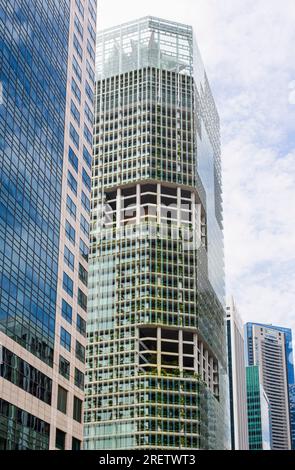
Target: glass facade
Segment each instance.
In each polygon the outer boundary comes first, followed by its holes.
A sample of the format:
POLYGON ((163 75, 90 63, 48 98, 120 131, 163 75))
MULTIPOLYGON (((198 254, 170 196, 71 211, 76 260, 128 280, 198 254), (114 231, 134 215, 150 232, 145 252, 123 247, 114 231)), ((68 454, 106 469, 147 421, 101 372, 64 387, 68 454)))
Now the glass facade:
POLYGON ((67 62, 69 25, 69 1, 62 1, 57 4, 40 1, 33 2, 27 1, 12 2, 4 0, 1 4, 0 15, 1 46, 0 53, 2 96, 0 107, 0 146, 1 158, 0 179, 1 183, 0 222, 0 274, 1 294, 0 329, 47 364, 52 365, 54 344, 60 223, 64 138, 64 125, 66 101, 67 62))
POLYGON ((270 410, 267 397, 260 383, 258 366, 246 367, 247 402, 248 414, 249 447, 249 450, 270 450, 271 446, 270 410))
POLYGON ((84 397, 81 385, 85 370, 83 349, 86 345, 86 340, 77 327, 78 317, 86 323, 85 300, 87 293, 87 261, 79 253, 79 238, 87 248, 89 242, 87 230, 91 214, 82 202, 82 197, 90 199, 89 179, 91 172, 83 154, 83 147, 91 155, 92 145, 92 132, 85 134, 84 128, 91 118, 94 64, 91 52, 86 49, 95 46, 96 1, 44 0, 2 0, 0 7, 0 253, 0 396, 8 404, 1 416, 1 430, 9 430, 6 443, 1 433, 1 446, 7 448, 55 448, 57 427, 65 436, 65 448, 70 450, 73 438, 80 442, 82 438, 82 425, 73 427, 72 405, 74 392, 82 401, 84 397), (37 408, 46 423, 46 438, 34 433, 31 423, 40 418, 34 414, 37 408), (60 407, 57 401, 58 389, 64 389, 70 404, 64 417, 59 413, 60 407), (67 350, 61 345, 60 331, 65 331, 72 343, 66 342, 67 350), (19 434, 19 419, 24 419, 29 425, 19 434), (75 385, 75 367, 79 364, 80 376, 79 385, 75 385), (83 283, 78 277, 79 261, 83 269, 83 283), (77 358, 75 352, 76 336, 79 344, 77 358), (76 80, 74 91, 68 84, 76 80), (33 400, 26 400, 26 391, 33 400), (25 418, 17 417, 23 411, 25 418))
POLYGON ((226 358, 223 297, 224 293, 219 120, 191 27, 148 17, 103 32, 98 36, 94 129, 94 157, 92 171, 92 204, 90 264, 89 268, 88 331, 84 448, 89 449, 160 448, 207 449, 224 448, 227 431, 226 402, 226 358))
POLYGON ((28 450, 32 449, 45 450, 49 448, 49 432, 50 426, 48 423, 0 398, 0 450, 28 450))

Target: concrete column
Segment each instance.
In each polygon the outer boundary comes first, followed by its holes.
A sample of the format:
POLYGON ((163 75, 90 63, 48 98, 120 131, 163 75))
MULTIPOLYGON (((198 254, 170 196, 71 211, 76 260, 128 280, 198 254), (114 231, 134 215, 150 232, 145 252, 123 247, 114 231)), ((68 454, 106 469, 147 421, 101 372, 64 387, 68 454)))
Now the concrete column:
POLYGON ((193 237, 192 241, 193 243, 193 247, 196 248, 196 233, 197 229, 196 216, 196 202, 195 193, 192 193, 192 217, 193 237))
POLYGON ((117 230, 120 229, 121 219, 121 207, 122 203, 121 198, 121 188, 118 188, 117 191, 117 220, 116 224, 117 230))
POLYGON ((179 346, 178 350, 179 354, 179 368, 182 373, 183 371, 183 331, 181 328, 179 331, 178 342, 179 340, 179 346))
POLYGON ((159 376, 161 372, 161 329, 159 326, 157 329, 157 369, 159 376))
POLYGON ((201 244, 202 237, 201 230, 201 204, 195 204, 195 215, 196 219, 195 223, 196 231, 196 244, 198 248, 201 244))
POLYGON ((136 224, 139 225, 140 223, 140 213, 141 195, 141 189, 140 184, 137 184, 136 187, 136 224))
POLYGON ((179 186, 177 189, 177 227, 179 228, 181 224, 181 189, 179 186))
POLYGON ((210 390, 211 388, 212 392, 214 392, 213 379, 214 379, 213 368, 213 357, 210 357, 209 361, 210 365, 210 381, 211 379, 210 386, 210 390))
POLYGON ((194 337, 194 370, 197 375, 199 373, 198 356, 198 336, 195 332, 194 337))
POLYGON ((209 381, 208 364, 209 364, 208 359, 208 351, 206 348, 205 353, 205 377, 207 385, 209 381))
POLYGON ((200 345, 200 369, 199 373, 201 374, 201 378, 203 378, 203 354, 204 352, 203 343, 201 340, 200 345))
POLYGON ((160 224, 161 220, 161 184, 157 184, 157 224, 160 224))

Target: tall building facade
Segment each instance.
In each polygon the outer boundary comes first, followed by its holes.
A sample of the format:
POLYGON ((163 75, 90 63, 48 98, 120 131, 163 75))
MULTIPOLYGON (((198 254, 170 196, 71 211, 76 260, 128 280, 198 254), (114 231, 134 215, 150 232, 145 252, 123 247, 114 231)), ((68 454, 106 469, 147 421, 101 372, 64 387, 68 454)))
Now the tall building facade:
POLYGON ((295 384, 291 385, 289 385, 289 393, 290 411, 291 429, 292 449, 293 450, 295 450, 295 384))
POLYGON ((291 423, 290 403, 289 394, 289 385, 294 384, 293 356, 292 349, 292 337, 291 330, 270 325, 252 323, 248 323, 245 328, 247 345, 247 356, 248 366, 257 365, 259 368, 261 382, 270 403, 272 449, 277 450, 286 450, 291 449, 292 444, 291 423))
POLYGON ((249 450, 271 450, 271 432, 270 409, 269 401, 265 392, 261 384, 259 366, 248 366, 246 369, 247 404, 248 425, 249 439, 249 450))
POLYGON ((94 76, 95 58, 96 0, 90 0, 33 0, 2 0, 0 7, 0 73, 1 89, 0 114, 0 390, 0 449, 80 449, 83 436, 82 413, 84 393, 87 299, 88 243, 89 235, 94 76))
POLYGON ((92 192, 91 244, 89 275, 87 374, 85 416, 85 449, 169 448, 212 449, 226 447, 227 425, 226 341, 225 332, 222 215, 219 119, 191 27, 151 17, 148 17, 104 31, 98 35, 92 192))
POLYGON ((227 303, 226 312, 227 337, 228 359, 229 392, 230 404, 231 438, 231 446, 232 450, 249 450, 248 435, 247 395, 246 384, 246 376, 244 346, 244 334, 242 321, 240 317, 233 298, 230 298, 227 303))

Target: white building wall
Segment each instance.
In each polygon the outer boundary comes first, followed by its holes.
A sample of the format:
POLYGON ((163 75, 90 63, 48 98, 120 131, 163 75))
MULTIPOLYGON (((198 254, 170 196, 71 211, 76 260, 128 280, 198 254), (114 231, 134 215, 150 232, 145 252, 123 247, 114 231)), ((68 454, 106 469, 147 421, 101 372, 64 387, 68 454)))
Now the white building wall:
POLYGON ((234 444, 235 450, 249 450, 248 433, 247 402, 246 379, 244 348, 244 338, 242 321, 236 308, 233 298, 231 298, 227 304, 227 323, 230 328, 231 348, 231 365, 232 383, 233 405, 234 438, 234 444))

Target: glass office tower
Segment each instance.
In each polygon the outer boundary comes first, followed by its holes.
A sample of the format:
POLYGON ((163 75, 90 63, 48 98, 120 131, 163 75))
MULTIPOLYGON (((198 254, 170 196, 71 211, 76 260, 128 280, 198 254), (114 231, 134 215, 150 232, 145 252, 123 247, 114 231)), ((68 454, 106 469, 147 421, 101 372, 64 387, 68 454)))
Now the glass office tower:
POLYGON ((0 7, 0 79, 1 83, 0 110, 0 449, 79 449, 82 439, 82 408, 84 396, 85 349, 86 342, 87 250, 90 213, 90 192, 91 170, 96 13, 96 1, 2 0, 0 7))
POLYGON ((246 368, 247 403, 248 417, 249 447, 249 450, 271 450, 271 435, 270 412, 270 405, 266 394, 261 384, 259 373, 259 366, 250 366, 246 368))
POLYGON ((91 249, 89 270, 88 339, 85 419, 85 449, 173 448, 194 449, 221 449, 226 447, 227 428, 226 403, 227 398, 225 333, 222 214, 219 119, 191 27, 151 17, 146 18, 103 31, 98 35, 92 191, 91 249))
POLYGON ((292 437, 294 433, 291 428, 294 424, 294 408, 292 405, 292 387, 294 383, 293 349, 292 344, 292 332, 290 329, 271 325, 255 323, 247 323, 245 329, 247 352, 247 361, 249 366, 254 365, 258 365, 260 372, 261 382, 266 393, 270 404, 272 444, 272 449, 277 450, 288 450, 292 448, 292 437))

